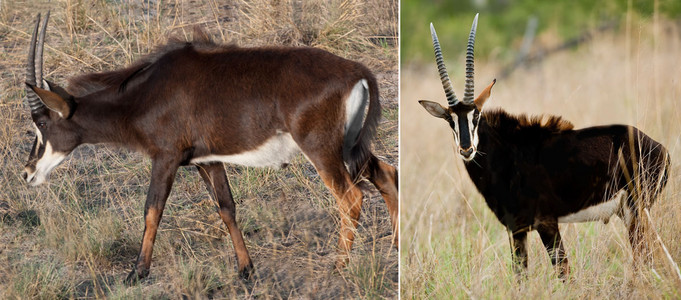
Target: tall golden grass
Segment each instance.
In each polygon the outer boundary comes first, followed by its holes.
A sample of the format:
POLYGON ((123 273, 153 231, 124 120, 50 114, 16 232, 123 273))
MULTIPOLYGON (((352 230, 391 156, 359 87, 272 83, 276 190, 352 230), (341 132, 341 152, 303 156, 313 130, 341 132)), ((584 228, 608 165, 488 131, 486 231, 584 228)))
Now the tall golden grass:
POLYGON ((64 85, 65 78, 87 72, 115 69, 127 65, 165 41, 169 35, 188 35, 194 25, 204 26, 219 42, 248 46, 280 44, 319 47, 370 66, 379 79, 384 115, 375 144, 376 154, 397 165, 397 50, 395 46, 373 42, 376 37, 388 40, 396 40, 397 0, 302 1, 226 0, 158 1, 56 0, 0 2, 0 74, 0 188, 0 298, 290 298, 368 298, 395 297, 397 293, 397 253, 391 246, 391 225, 383 200, 376 191, 366 194, 357 240, 347 269, 333 273, 339 222, 335 201, 311 166, 301 155, 288 169, 276 170, 228 166, 227 170, 237 205, 237 219, 256 267, 255 277, 249 281, 238 280, 231 241, 199 176, 193 168, 180 169, 167 204, 156 242, 150 278, 135 287, 127 287, 122 282, 138 253, 143 227, 142 211, 150 174, 150 161, 137 153, 105 146, 81 146, 53 173, 49 182, 37 188, 28 187, 20 178, 32 141, 30 116, 23 102, 24 65, 33 21, 37 12, 52 11, 45 54, 46 77, 64 85), (301 34, 289 34, 284 27, 301 34))
MULTIPOLYGON (((634 269, 625 225, 617 218, 605 225, 601 222, 560 225, 572 272, 567 283, 558 279, 537 233, 529 234, 529 267, 526 279, 517 281, 512 271, 509 241, 506 230, 491 212, 469 178, 462 161, 455 153, 451 130, 441 121, 432 117, 418 105, 417 100, 428 99, 446 103, 434 61, 432 65, 410 67, 402 70, 401 91, 401 240, 401 298, 406 299, 435 298, 502 298, 507 299, 580 298, 681 298, 681 283, 657 244, 653 268, 634 269)), ((604 33, 576 49, 557 54, 538 65, 518 71, 504 81, 498 81, 486 106, 503 108, 511 113, 546 114, 560 115, 574 123, 576 128, 615 123, 634 125, 667 147, 670 152, 672 164, 671 177, 666 188, 651 210, 653 225, 674 261, 681 262, 681 101, 681 83, 678 76, 681 72, 681 29, 676 23, 661 22, 631 24, 630 31, 604 33)), ((479 91, 491 81, 502 68, 493 62, 476 64, 476 84, 479 91)), ((463 91, 463 68, 462 54, 446 53, 451 60, 448 64, 457 91, 463 91)))

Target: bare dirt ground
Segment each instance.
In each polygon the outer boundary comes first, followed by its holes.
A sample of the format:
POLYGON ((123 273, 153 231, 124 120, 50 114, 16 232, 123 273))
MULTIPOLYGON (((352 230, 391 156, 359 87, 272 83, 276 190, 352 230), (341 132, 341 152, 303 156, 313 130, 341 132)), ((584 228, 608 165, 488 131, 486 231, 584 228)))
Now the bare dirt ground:
POLYGON ((247 282, 238 279, 232 243, 195 168, 180 169, 167 204, 155 245, 151 273, 148 279, 130 288, 122 283, 138 253, 143 227, 142 210, 150 175, 150 160, 139 154, 109 146, 81 146, 54 171, 49 182, 37 188, 29 188, 20 178, 32 141, 30 115, 23 102, 24 63, 35 13, 52 10, 45 55, 46 77, 64 85, 64 78, 88 72, 114 69, 128 64, 165 41, 169 34, 184 34, 193 25, 203 26, 218 40, 245 46, 276 44, 319 47, 368 65, 375 73, 380 85, 383 115, 374 152, 393 165, 397 165, 398 155, 397 131, 397 3, 393 1, 126 1, 0 1, 0 71, 2 75, 0 109, 0 261, 0 297, 5 298, 274 298, 397 298, 398 266, 397 251, 391 245, 391 227, 387 209, 380 195, 372 187, 366 194, 356 240, 348 268, 338 273, 331 268, 335 259, 339 220, 335 201, 311 165, 300 155, 290 167, 280 170, 226 166, 237 205, 237 218, 256 268, 255 276, 247 282))

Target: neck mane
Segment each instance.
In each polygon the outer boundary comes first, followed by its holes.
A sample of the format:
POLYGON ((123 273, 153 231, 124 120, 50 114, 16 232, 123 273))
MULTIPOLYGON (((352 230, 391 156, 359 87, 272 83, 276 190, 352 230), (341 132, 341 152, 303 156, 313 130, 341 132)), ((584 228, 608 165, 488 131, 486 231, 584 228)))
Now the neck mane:
POLYGON ((538 138, 544 137, 561 132, 573 130, 574 126, 570 121, 564 120, 561 116, 547 115, 529 116, 525 114, 513 115, 499 108, 495 108, 484 112, 482 116, 484 123, 488 128, 495 132, 498 137, 504 139, 516 139, 520 137, 525 137, 521 139, 531 139, 538 140, 538 138))
POLYGON ((72 120, 83 128, 82 142, 91 144, 104 143, 112 143, 134 148, 139 148, 141 142, 134 129, 135 113, 143 104, 138 101, 139 91, 156 70, 157 62, 171 52, 187 50, 215 51, 237 47, 232 45, 220 45, 213 42, 207 33, 200 28, 195 27, 192 40, 187 40, 177 37, 171 37, 167 43, 158 47, 153 51, 127 67, 110 71, 91 73, 73 77, 68 80, 67 92, 75 97, 78 107, 75 112, 72 120))

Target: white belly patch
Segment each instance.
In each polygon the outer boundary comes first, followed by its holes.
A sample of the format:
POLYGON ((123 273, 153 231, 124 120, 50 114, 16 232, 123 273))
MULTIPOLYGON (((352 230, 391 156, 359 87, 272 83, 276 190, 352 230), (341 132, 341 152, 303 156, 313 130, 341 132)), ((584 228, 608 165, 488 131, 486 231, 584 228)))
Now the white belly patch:
POLYGON ((254 167, 274 167, 279 168, 289 163, 300 150, 298 146, 293 139, 290 133, 279 132, 255 149, 243 153, 228 155, 211 155, 193 158, 189 162, 195 164, 214 162, 221 162, 254 167))
POLYGON ((571 214, 558 218, 558 223, 572 223, 596 221, 602 220, 603 222, 607 223, 612 215, 616 214, 621 208, 622 201, 625 199, 626 191, 620 191, 607 201, 581 210, 571 214))

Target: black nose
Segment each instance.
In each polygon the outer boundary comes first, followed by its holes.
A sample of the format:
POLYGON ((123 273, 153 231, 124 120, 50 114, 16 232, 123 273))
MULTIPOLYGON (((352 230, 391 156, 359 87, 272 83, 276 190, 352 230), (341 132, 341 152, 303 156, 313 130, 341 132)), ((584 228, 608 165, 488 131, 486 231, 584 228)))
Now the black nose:
POLYGON ((460 149, 459 151, 462 156, 467 158, 470 157, 474 150, 473 147, 469 147, 468 149, 460 149))
POLYGON ((22 174, 22 179, 23 177, 24 181, 27 179, 28 174, 25 170, 22 174))

